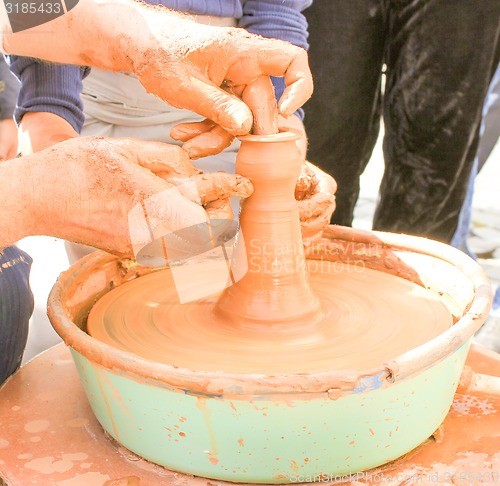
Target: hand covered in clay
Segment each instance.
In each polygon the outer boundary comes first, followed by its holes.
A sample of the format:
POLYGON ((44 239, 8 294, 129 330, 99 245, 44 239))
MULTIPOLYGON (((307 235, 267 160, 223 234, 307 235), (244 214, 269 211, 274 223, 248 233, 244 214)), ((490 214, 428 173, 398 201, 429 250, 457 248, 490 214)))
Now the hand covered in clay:
MULTIPOLYGON (((14 191, 3 207, 0 246, 6 246, 27 235, 49 235, 96 247, 121 256, 133 257, 133 245, 147 244, 154 238, 164 236, 157 231, 175 232, 180 229, 202 225, 208 221, 208 215, 203 206, 191 200, 216 207, 215 216, 220 217, 220 200, 233 195, 247 197, 252 191, 251 183, 238 176, 202 176, 191 163, 182 149, 176 146, 128 139, 76 138, 60 143, 40 152, 0 164, 1 180, 8 181, 12 188, 13 181, 20 181, 18 191, 14 191), (191 175, 196 178, 195 189, 191 183, 188 199, 174 184, 184 183, 191 175), (137 216, 147 221, 146 229, 138 223, 137 216), (152 173, 159 173, 164 179, 152 173)), ((196 230, 190 234, 196 238, 196 230)))
MULTIPOLYGON (((306 51, 287 42, 251 34, 244 29, 212 26, 198 23, 187 15, 168 9, 148 5, 143 2, 124 0, 81 0, 68 13, 52 21, 49 35, 45 24, 31 28, 29 32, 11 32, 8 25, 4 26, 3 48, 5 53, 32 56, 55 62, 98 67, 105 69, 134 72, 148 91, 155 94, 172 105, 193 111, 214 122, 217 126, 235 136, 250 133, 253 121, 251 110, 240 97, 245 88, 263 75, 284 77, 286 88, 278 104, 278 113, 288 118, 312 95, 313 84, 306 51)), ((211 147, 215 152, 222 147, 211 147)), ((199 150, 205 149, 202 142, 199 150)))
MULTIPOLYGON (((154 50, 142 59, 135 70, 144 86, 174 106, 186 108, 205 116, 206 120, 200 124, 185 124, 172 131, 171 136, 177 140, 188 142, 186 149, 192 159, 214 154, 229 146, 235 136, 244 135, 251 131, 254 121, 253 115, 245 97, 246 88, 260 78, 272 76, 284 76, 286 88, 277 106, 278 113, 286 118, 292 115, 312 94, 313 85, 306 51, 286 42, 257 36, 240 29, 187 24, 184 37, 167 52, 160 48, 154 50), (166 64, 167 60, 172 64, 172 69, 166 64)), ((271 85, 271 95, 275 104, 274 93, 271 85)))
MULTIPOLYGON (((302 133, 303 137, 297 142, 300 152, 305 156, 307 149, 307 138, 305 132, 305 128, 301 119, 294 115, 286 117, 279 113, 273 86, 269 77, 262 75, 247 86, 235 88, 231 88, 231 92, 241 98, 251 111, 253 115, 252 134, 271 134, 276 133, 280 130, 295 129, 302 133)), ((214 122, 207 119, 201 122, 183 123, 173 127, 169 135, 174 139, 183 142, 183 147, 192 159, 210 155, 226 148, 232 143, 235 138, 233 134, 223 129, 214 122)))
POLYGON ((329 175, 314 165, 309 162, 305 162, 295 188, 295 197, 298 202, 301 228, 303 242, 305 246, 313 244, 320 239, 323 231, 328 224, 336 206, 335 197, 335 193, 337 189, 337 185, 334 179, 329 175))

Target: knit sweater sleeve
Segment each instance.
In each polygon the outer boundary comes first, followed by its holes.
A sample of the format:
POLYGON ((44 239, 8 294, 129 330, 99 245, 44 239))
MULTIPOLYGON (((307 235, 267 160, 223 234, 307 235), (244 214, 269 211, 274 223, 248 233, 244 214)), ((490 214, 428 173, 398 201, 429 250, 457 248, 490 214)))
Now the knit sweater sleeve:
POLYGON ((26 112, 48 112, 56 114, 66 120, 76 131, 80 132, 84 122, 83 106, 80 96, 82 88, 82 79, 88 73, 88 69, 76 66, 48 63, 36 59, 17 56, 8 56, 11 70, 21 82, 21 87, 18 98, 17 106, 13 116, 18 124, 26 112))
MULTIPOLYGON (((239 22, 239 26, 244 28, 250 32, 271 38, 275 38, 286 41, 303 48, 307 50, 309 46, 307 41, 308 35, 308 25, 302 11, 312 4, 312 0, 243 0, 243 15, 239 22)), ((277 100, 283 94, 285 87, 285 83, 283 78, 277 78, 273 77, 272 80, 275 88, 277 100)), ((305 112, 300 108, 296 113, 302 120, 305 112)))

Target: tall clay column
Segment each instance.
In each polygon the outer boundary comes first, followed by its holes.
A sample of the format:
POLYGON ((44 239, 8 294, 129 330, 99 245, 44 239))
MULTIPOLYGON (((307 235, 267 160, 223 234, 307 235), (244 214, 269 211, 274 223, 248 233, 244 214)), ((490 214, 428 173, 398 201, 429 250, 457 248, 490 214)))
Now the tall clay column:
POLYGON ((215 310, 216 314, 227 322, 239 324, 309 322, 321 320, 320 302, 314 295, 309 285, 305 265, 297 203, 294 196, 295 186, 303 161, 295 143, 299 135, 290 131, 269 135, 250 135, 241 138, 241 144, 236 163, 236 172, 250 179, 254 186, 254 194, 241 204, 240 222, 244 243, 239 239, 234 254, 237 266, 246 259, 249 268, 243 278, 225 290, 220 297, 215 310))

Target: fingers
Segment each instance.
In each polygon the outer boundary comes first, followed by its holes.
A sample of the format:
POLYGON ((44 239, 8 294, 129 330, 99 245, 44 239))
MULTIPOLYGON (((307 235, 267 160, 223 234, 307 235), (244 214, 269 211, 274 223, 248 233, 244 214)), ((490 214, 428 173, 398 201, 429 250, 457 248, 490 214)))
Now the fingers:
POLYGON ((295 189, 295 199, 299 201, 304 199, 309 196, 310 196, 316 192, 318 187, 319 181, 313 169, 309 165, 305 164, 302 167, 295 189))
POLYGON ((321 192, 335 194, 337 190, 337 184, 334 178, 310 162, 306 161, 306 165, 315 173, 317 178, 319 182, 319 187, 321 192))
POLYGON ((314 165, 309 162, 306 162, 299 177, 295 194, 298 201, 302 237, 305 244, 313 244, 316 239, 320 238, 324 229, 329 223, 331 216, 336 208, 335 194, 337 187, 335 180, 329 175, 314 165))
POLYGON ((224 200, 219 200, 209 203, 205 207, 206 211, 210 220, 232 220, 234 217, 230 201, 231 200, 228 199, 224 200))
POLYGON ((192 160, 219 153, 231 145, 234 139, 234 136, 219 126, 215 126, 208 131, 197 135, 184 143, 183 148, 192 160))
POLYGON ((196 184, 203 206, 219 200, 226 200, 233 196, 245 198, 249 197, 253 192, 253 186, 249 180, 237 174, 230 174, 222 172, 216 172, 194 176, 193 179, 196 184))
POLYGON ((303 200, 298 203, 299 209, 301 232, 304 243, 305 241, 314 237, 320 237, 323 231, 329 223, 335 207, 335 198, 333 195, 318 193, 313 198, 303 200))
MULTIPOLYGON (((299 213, 301 221, 308 221, 308 220, 325 214, 330 211, 332 205, 335 206, 335 198, 332 194, 317 193, 312 197, 298 202, 299 206, 299 213)), ((328 221, 330 219, 331 213, 328 217, 328 221)))
POLYGON ((206 132, 212 129, 216 124, 212 121, 207 119, 200 122, 184 123, 176 125, 171 129, 170 133, 170 137, 174 139, 182 142, 186 142, 194 137, 206 132))
POLYGON ((229 197, 235 197, 248 198, 253 192, 253 186, 249 180, 237 174, 230 174, 223 172, 216 172, 196 175, 188 178, 173 178, 167 179, 170 183, 174 184, 183 196, 198 204, 203 206, 213 219, 219 213, 221 218, 229 217, 233 217, 230 208, 229 197))
POLYGON ((310 98, 313 92, 313 81, 311 72, 309 66, 307 54, 305 50, 301 50, 297 56, 292 62, 285 73, 285 83, 286 87, 284 92, 280 99, 278 106, 281 114, 286 117, 290 116, 310 98))
POLYGON ((257 48, 260 55, 257 69, 252 69, 251 59, 241 59, 232 65, 228 71, 228 78, 236 85, 248 84, 262 74, 270 76, 284 77, 286 88, 278 104, 279 113, 286 117, 291 115, 311 97, 313 90, 313 80, 309 65, 307 52, 303 49, 286 42, 269 39, 241 38, 239 45, 248 44, 247 50, 251 52, 257 48))
POLYGON ((210 120, 205 120, 201 122, 186 123, 177 125, 172 128, 170 135, 174 139, 185 142, 182 148, 192 160, 219 153, 231 145, 234 139, 232 135, 220 127, 210 120))
POLYGON ((185 76, 180 83, 176 101, 178 105, 195 112, 214 122, 230 133, 235 136, 247 134, 251 129, 253 121, 251 112, 244 102, 233 95, 214 85, 210 81, 199 79, 194 76, 185 76))
POLYGON ((132 152, 137 158, 136 162, 141 166, 164 178, 173 177, 187 177, 202 172, 193 165, 187 153, 179 146, 157 142, 147 142, 136 140, 128 141, 134 145, 131 148, 132 152))
POLYGON ((244 90, 242 94, 242 99, 247 105, 253 113, 253 121, 252 134, 274 134, 278 133, 278 116, 276 100, 273 86, 269 76, 260 76, 258 79, 248 85, 244 90))

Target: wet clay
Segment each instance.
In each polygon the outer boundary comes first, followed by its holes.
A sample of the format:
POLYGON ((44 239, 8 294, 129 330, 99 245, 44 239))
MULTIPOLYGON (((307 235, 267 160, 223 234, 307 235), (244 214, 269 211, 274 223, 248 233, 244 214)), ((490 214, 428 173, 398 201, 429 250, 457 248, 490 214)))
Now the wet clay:
MULTIPOLYGON (((378 365, 436 337, 453 324, 451 314, 436 294, 406 280, 363 267, 318 260, 304 260, 297 206, 294 196, 295 185, 302 161, 295 144, 296 137, 287 132, 275 135, 244 137, 237 162, 237 172, 251 180, 256 190, 243 204, 240 216, 241 234, 233 254, 232 277, 235 282, 219 294, 214 282, 213 295, 180 305, 171 269, 155 272, 120 286, 102 297, 91 310, 88 320, 88 332, 95 338, 153 361, 194 370, 219 371, 242 373, 297 373, 352 369, 362 370, 378 365)), ((216 274, 218 262, 208 257, 189 262, 192 282, 206 281, 203 276, 216 274)))
MULTIPOLYGON (((272 325, 219 320, 216 313, 217 295, 198 301, 181 305, 177 303, 177 295, 170 270, 161 270, 122 285, 106 295, 94 306, 88 321, 89 333, 100 340, 153 361, 195 370, 219 371, 243 373, 293 373, 351 369, 363 370, 377 365, 430 340, 451 325, 451 316, 442 303, 431 292, 400 278, 375 271, 337 263, 308 261, 311 286, 322 303, 323 319, 317 322, 290 325, 287 321, 272 325)), ((193 274, 193 279, 197 279, 197 273, 214 272, 215 263, 205 262, 193 274)))

